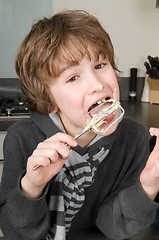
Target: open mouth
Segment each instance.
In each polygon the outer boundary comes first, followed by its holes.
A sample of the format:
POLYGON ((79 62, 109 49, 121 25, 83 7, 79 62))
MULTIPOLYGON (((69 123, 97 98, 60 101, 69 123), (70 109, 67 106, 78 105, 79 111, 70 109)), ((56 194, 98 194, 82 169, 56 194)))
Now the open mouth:
POLYGON ((90 107, 88 112, 87 112, 85 116, 86 126, 82 133, 87 131, 90 130, 95 132, 98 134, 102 134, 104 133, 116 123, 120 121, 118 120, 121 120, 124 114, 124 109, 121 107, 120 102, 115 100, 108 97, 99 101, 98 101, 90 107))
POLYGON ((95 115, 102 111, 103 108, 108 107, 111 103, 112 105, 112 100, 111 102, 109 97, 106 98, 101 100, 92 105, 88 110, 88 114, 91 118, 95 115))

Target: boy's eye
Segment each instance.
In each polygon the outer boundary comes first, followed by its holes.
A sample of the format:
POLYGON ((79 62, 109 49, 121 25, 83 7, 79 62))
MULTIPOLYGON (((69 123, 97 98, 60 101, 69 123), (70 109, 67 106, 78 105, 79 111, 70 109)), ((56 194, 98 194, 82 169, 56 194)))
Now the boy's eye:
POLYGON ((78 76, 74 75, 76 76, 74 76, 67 80, 69 81, 66 82, 72 82, 78 79, 78 76))
POLYGON ((99 69, 103 68, 106 64, 104 63, 102 63, 97 65, 96 64, 95 69, 99 69))

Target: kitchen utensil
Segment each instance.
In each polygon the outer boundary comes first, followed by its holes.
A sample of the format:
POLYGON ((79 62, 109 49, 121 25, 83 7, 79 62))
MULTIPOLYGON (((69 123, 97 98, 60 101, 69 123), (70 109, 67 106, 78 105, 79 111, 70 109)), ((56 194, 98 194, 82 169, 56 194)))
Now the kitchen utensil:
POLYGON ((136 100, 136 92, 137 78, 137 68, 131 68, 130 71, 130 75, 129 90, 129 101, 131 102, 135 102, 136 100))
POLYGON ((149 76, 151 79, 159 79, 159 61, 158 57, 153 57, 149 55, 147 58, 149 61, 149 63, 147 62, 144 63, 145 66, 147 71, 146 72, 149 76))
POLYGON ((152 70, 148 62, 145 62, 144 64, 146 68, 146 72, 149 76, 151 78, 155 77, 153 75, 153 74, 152 70))
MULTIPOLYGON (((122 118, 124 114, 124 110, 120 104, 120 102, 113 99, 108 99, 110 100, 104 100, 99 104, 91 110, 85 115, 86 127, 78 134, 74 137, 75 140, 81 136, 88 131, 93 131, 98 134, 100 134, 105 133, 108 129, 122 118), (107 121, 108 116, 112 116, 116 114, 118 114, 118 116, 116 116, 114 121, 107 125, 106 129, 104 128, 106 125, 103 126, 103 128, 99 128, 104 124, 107 123, 108 119, 107 121), (111 105, 108 106, 109 102, 111 105), (105 104, 106 106, 106 107, 104 106, 105 104), (94 115, 93 113, 94 111, 94 115), (96 115, 95 113, 96 111, 96 115)), ((41 165, 37 165, 32 169, 35 170, 42 166, 41 165)))
POLYGON ((144 84, 144 86, 141 99, 142 102, 149 102, 150 89, 147 81, 148 75, 149 74, 146 74, 144 84))

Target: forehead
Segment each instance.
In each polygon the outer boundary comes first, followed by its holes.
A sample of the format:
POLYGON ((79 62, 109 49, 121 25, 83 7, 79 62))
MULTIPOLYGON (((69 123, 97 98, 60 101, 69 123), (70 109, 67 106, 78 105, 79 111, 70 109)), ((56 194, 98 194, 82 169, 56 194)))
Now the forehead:
POLYGON ((106 53, 103 51, 106 50, 101 48, 101 47, 82 39, 83 40, 77 39, 73 39, 73 41, 68 41, 64 44, 61 44, 61 45, 56 56, 55 62, 54 66, 55 66, 54 72, 57 78, 61 73, 62 73, 65 67, 70 66, 76 65, 80 63, 83 58, 86 57, 91 61, 93 59, 96 61, 98 61, 100 56, 102 55, 105 59, 106 57, 106 53))

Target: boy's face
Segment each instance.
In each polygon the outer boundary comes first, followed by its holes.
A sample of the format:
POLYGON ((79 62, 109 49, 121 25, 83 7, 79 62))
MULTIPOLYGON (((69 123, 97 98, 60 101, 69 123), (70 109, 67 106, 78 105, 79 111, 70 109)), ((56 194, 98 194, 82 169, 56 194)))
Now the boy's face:
MULTIPOLYGON (((56 102, 58 109, 57 111, 60 117, 67 132, 73 136, 79 133, 86 125, 85 116, 91 106, 97 102, 103 99, 108 98, 114 98, 113 95, 115 88, 116 90, 116 100, 119 100, 119 91, 117 79, 114 71, 111 65, 108 60, 103 58, 101 54, 98 61, 93 57, 93 52, 90 47, 89 51, 91 54, 91 61, 86 55, 81 61, 78 65, 68 66, 63 64, 61 67, 63 71, 60 76, 53 81, 50 87, 51 92, 56 102)), ((104 135, 108 135, 112 133, 116 129, 116 125, 113 125, 104 135)))

